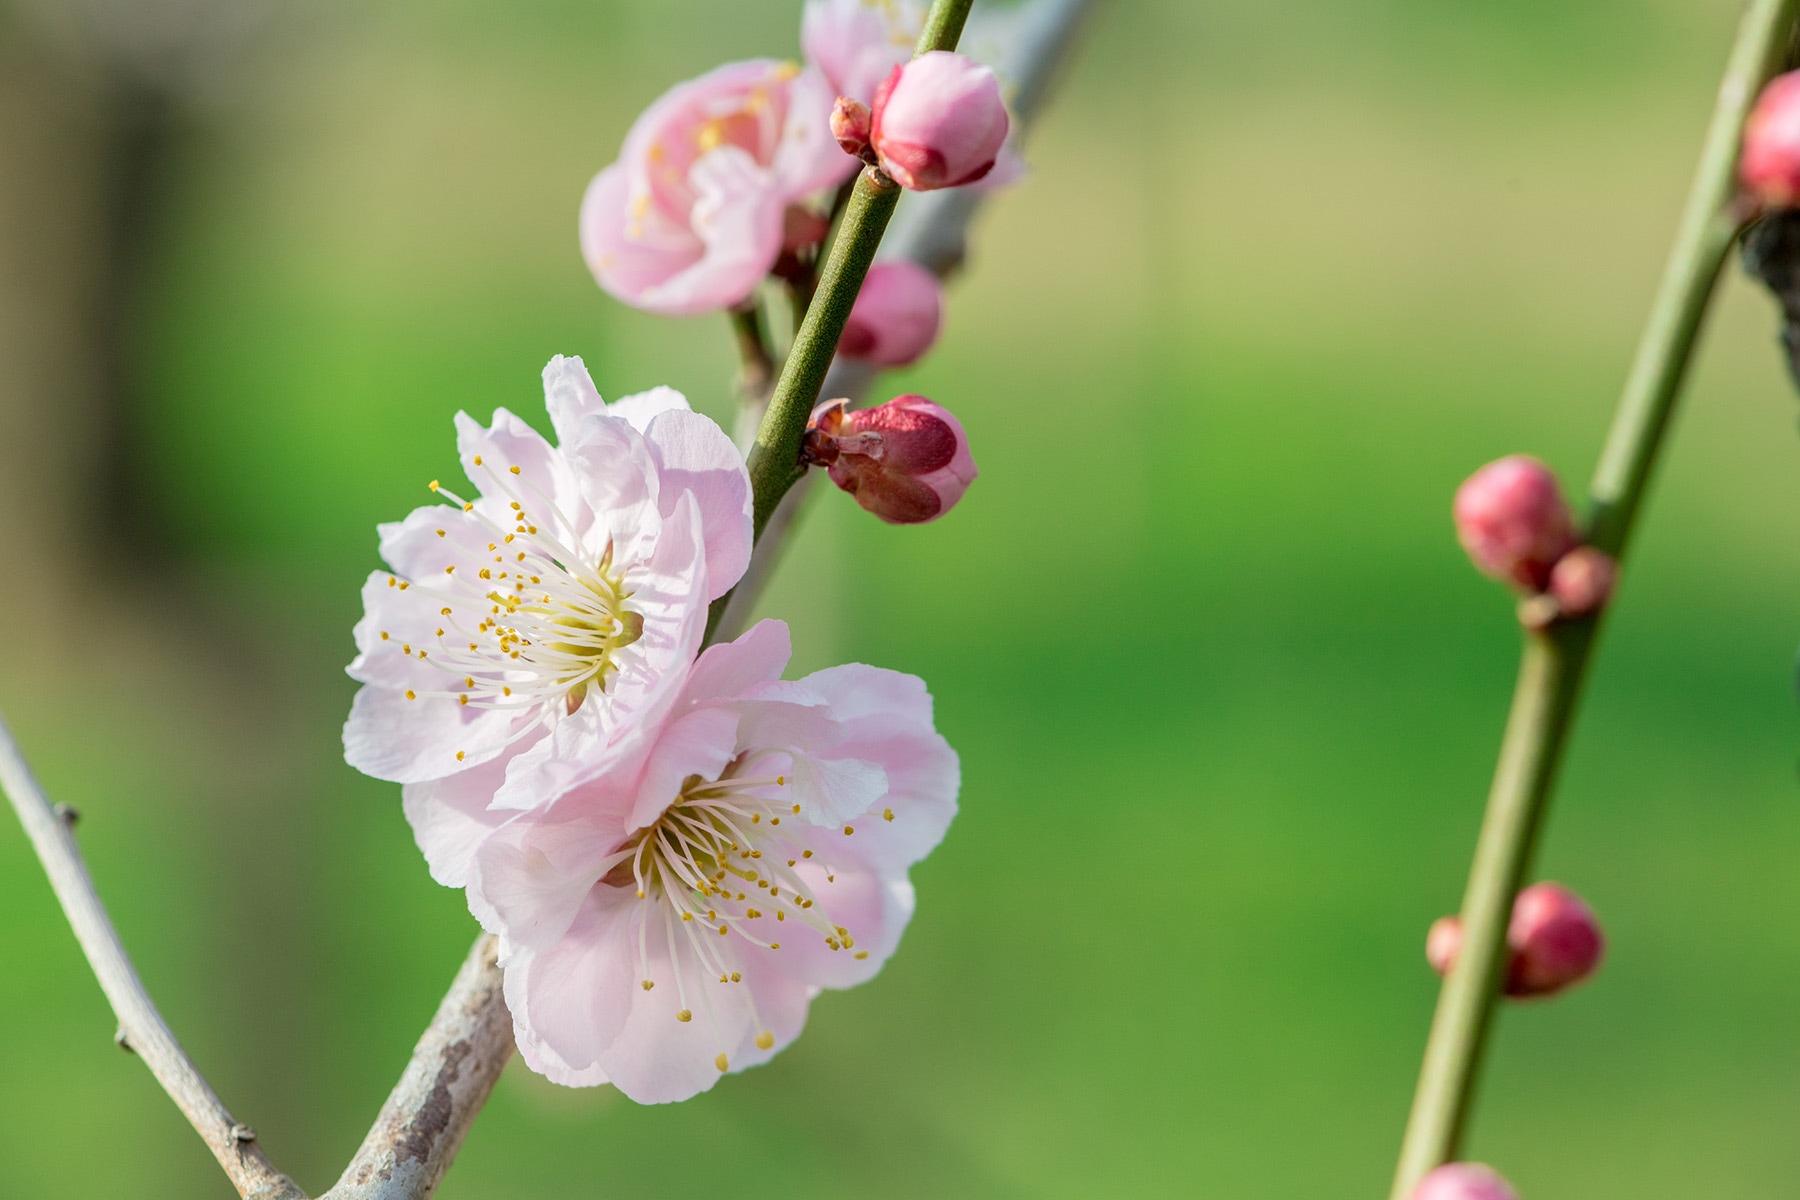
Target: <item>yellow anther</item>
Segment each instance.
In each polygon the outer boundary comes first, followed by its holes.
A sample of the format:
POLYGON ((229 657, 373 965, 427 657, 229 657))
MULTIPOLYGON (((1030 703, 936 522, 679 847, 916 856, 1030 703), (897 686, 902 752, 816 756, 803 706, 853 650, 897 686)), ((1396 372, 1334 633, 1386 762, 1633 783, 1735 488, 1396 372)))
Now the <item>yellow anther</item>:
POLYGON ((490 579, 492 578, 490 569, 484 568, 479 571, 479 577, 483 579, 490 579))
POLYGON ((754 824, 760 823, 760 813, 752 813, 751 823, 754 824))
POLYGON ((451 575, 455 572, 455 568, 454 564, 445 568, 445 575, 451 575))
POLYGON ((728 1060, 726 1054, 722 1052, 716 1057, 715 1065, 721 1073, 728 1071, 728 1060))
POLYGON ((435 493, 439 490, 440 484, 438 480, 434 479, 428 485, 429 490, 435 493))
POLYGON ((386 631, 382 631, 380 634, 380 639, 384 641, 389 640, 390 634, 386 631))
POLYGON ((691 921, 693 917, 692 913, 684 911, 682 914, 682 920, 687 921, 691 921))
POLYGON ((785 913, 778 909, 776 916, 777 921, 785 921, 785 913))
POLYGON ((654 982, 647 979, 642 981, 641 987, 646 991, 652 990, 654 986, 654 982))
POLYGON ((853 957, 858 960, 868 959, 870 951, 865 950, 855 952, 853 957))
POLYGON ((504 538, 504 543, 509 543, 514 540, 516 534, 507 534, 504 538))
POLYGON ((521 467, 514 465, 509 468, 511 474, 517 475, 521 474, 521 467))
POLYGON ((780 949, 780 943, 770 943, 770 947, 772 950, 776 950, 780 949))
POLYGON ((677 1020, 684 1023, 692 1021, 692 1014, 690 1010, 684 1008, 676 1014, 677 1020))
POLYGON ((469 697, 465 694, 461 694, 459 697, 459 704, 466 706, 469 702, 469 697))
POLYGON ((802 858, 809 859, 813 856, 813 851, 809 849, 802 852, 802 858))
POLYGON ((889 808, 884 808, 883 819, 890 822, 894 820, 894 813, 890 806, 889 808))
POLYGON ((795 803, 792 807, 792 811, 794 815, 799 815, 801 811, 801 805, 795 803))
POLYGON ((735 971, 730 973, 730 982, 741 982, 742 977, 740 973, 735 971))
POLYGON ((436 530, 436 534, 441 538, 447 536, 447 530, 440 529, 436 530))
POLYGON ((846 836, 851 836, 854 832, 853 826, 849 825, 845 825, 843 829, 843 834, 846 836))
POLYGON ((755 1039, 755 1043, 758 1048, 766 1051, 772 1048, 775 1040, 771 1031, 765 1031, 758 1034, 755 1039))
POLYGON ((522 511, 522 506, 518 501, 510 502, 510 507, 516 511, 522 511))
POLYGON ((749 919, 756 919, 763 915, 759 910, 752 908, 746 910, 746 917, 749 919))
POLYGON ((458 761, 463 761, 465 757, 465 752, 459 750, 455 756, 458 761))
POLYGON ((777 817, 771 817, 770 822, 772 826, 776 826, 780 824, 781 818, 777 817))
POLYGON ((446 606, 440 610, 440 615, 451 615, 452 611, 450 607, 446 606))
POLYGON ((482 465, 482 456, 478 454, 473 457, 473 464, 477 466, 482 465))
POLYGON ((394 577, 390 576, 388 582, 388 587, 396 587, 398 580, 394 577))
POLYGON ((409 582, 403 581, 398 584, 399 590, 403 591, 408 589, 411 586, 409 582))
POLYGON ((503 696, 509 696, 512 694, 510 686, 503 686, 503 696))
POLYGON ((474 506, 472 502, 465 502, 462 509, 466 512, 471 512, 474 506))
POLYGON ((403 654, 410 655, 411 651, 410 644, 403 644, 403 654))
POLYGON ((413 690, 409 689, 404 692, 406 698, 409 700, 416 700, 416 694, 413 690))

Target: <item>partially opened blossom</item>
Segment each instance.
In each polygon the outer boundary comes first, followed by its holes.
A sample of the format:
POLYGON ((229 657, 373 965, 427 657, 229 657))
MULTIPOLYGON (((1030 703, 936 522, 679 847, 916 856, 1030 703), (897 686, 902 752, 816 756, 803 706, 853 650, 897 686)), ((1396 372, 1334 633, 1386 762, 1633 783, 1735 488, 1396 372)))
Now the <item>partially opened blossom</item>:
POLYGON ((804 453, 807 462, 825 466, 833 483, 856 498, 860 506, 891 524, 917 524, 937 519, 957 503, 978 474, 965 431, 952 413, 922 396, 905 394, 874 408, 849 411, 844 400, 827 401, 813 410, 807 430, 804 453))
POLYGON ((994 71, 965 56, 945 51, 932 51, 895 68, 879 88, 872 106, 870 145, 887 174, 908 190, 932 190, 977 182, 992 171, 1006 141, 1010 123, 994 71))
POLYGON ((874 976, 894 950, 915 906, 907 869, 938 844, 955 812, 960 776, 957 757, 933 726, 931 697, 916 677, 860 665, 836 666, 791 683, 780 681, 790 653, 786 625, 766 620, 733 643, 711 647, 685 673, 664 719, 632 753, 578 765, 581 780, 553 799, 473 838, 441 835, 470 825, 447 804, 408 808, 438 877, 465 879, 472 912, 500 937, 506 994, 520 1050, 528 1065, 559 1083, 581 1086, 610 1082, 641 1103, 681 1100, 711 1087, 721 1074, 764 1062, 799 1035, 811 1000, 821 989, 850 987, 874 976))
POLYGON ((525 777, 553 767, 550 749, 609 744, 667 704, 702 635, 709 601, 727 591, 746 568, 751 542, 749 480, 725 432, 667 387, 604 404, 580 360, 558 357, 544 371, 546 404, 558 441, 554 445, 505 408, 485 428, 463 413, 456 418, 460 458, 474 489, 467 497, 432 481, 439 501, 380 529, 381 554, 391 568, 368 578, 350 674, 362 683, 344 731, 346 758, 368 774, 409 784, 408 804, 448 795, 470 814, 483 811, 507 782, 530 803, 525 777))
POLYGON ((820 70, 836 94, 871 105, 877 88, 893 69, 911 58, 922 31, 929 6, 921 0, 807 0, 802 18, 801 43, 807 62, 820 70))
POLYGON ((839 354, 884 366, 906 366, 924 355, 936 341, 942 321, 943 288, 932 272, 909 259, 896 259, 876 262, 869 268, 839 341, 839 354))
POLYGON ((817 71, 761 59, 728 64, 664 93, 631 127, 618 160, 595 176, 581 204, 580 233, 584 256, 603 289, 628 304, 662 314, 691 314, 727 307, 746 299, 774 265, 783 248, 788 209, 850 177, 857 165, 840 150, 829 128, 835 94, 817 71))

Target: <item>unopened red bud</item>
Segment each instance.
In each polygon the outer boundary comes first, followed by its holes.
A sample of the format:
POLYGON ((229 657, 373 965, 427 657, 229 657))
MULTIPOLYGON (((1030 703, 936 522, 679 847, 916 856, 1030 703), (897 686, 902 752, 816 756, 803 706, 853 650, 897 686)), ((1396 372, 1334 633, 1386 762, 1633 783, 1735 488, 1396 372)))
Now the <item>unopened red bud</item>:
POLYGON ((942 288, 933 272, 909 260, 900 259, 877 262, 870 267, 840 339, 839 352, 847 357, 861 359, 883 366, 904 366, 917 360, 932 346, 938 334, 942 315, 942 288))
POLYGON ((1592 547, 1578 547, 1556 561, 1550 574, 1549 589, 1561 614, 1567 616, 1582 616, 1598 611, 1609 599, 1616 580, 1617 564, 1612 557, 1592 547))
POLYGON ((953 507, 978 475, 961 423, 948 411, 921 396, 905 395, 873 408, 848 412, 845 400, 826 401, 813 411, 805 443, 806 460, 826 467, 832 482, 852 495, 862 507, 889 523, 910 524, 932 521, 953 507))
POLYGON ((1543 882, 1528 887, 1517 896, 1508 930, 1508 942, 1514 953, 1508 980, 1508 993, 1517 996, 1548 996, 1587 979, 1597 969, 1604 953, 1604 937, 1594 913, 1577 895, 1555 883, 1543 882))
POLYGON ((1553 564, 1573 546, 1575 537, 1572 515, 1553 473, 1538 459, 1520 455, 1500 459, 1477 470, 1458 490, 1454 504, 1454 518, 1459 539, 1480 571, 1530 592, 1543 591, 1553 564))
POLYGON ((967 184, 983 178, 992 169, 1006 139, 1009 122, 996 76, 990 69, 954 52, 931 51, 895 68, 875 95, 868 139, 884 171, 902 186, 911 190, 930 190, 967 184))
POLYGON ((1504 1178, 1484 1164, 1460 1162, 1441 1165, 1427 1174, 1412 1193, 1411 1200, 1518 1200, 1517 1194, 1504 1178))
MULTIPOLYGON (((1604 953, 1604 938, 1594 914, 1578 896, 1557 884, 1546 882, 1527 887, 1516 897, 1507 932, 1509 958, 1504 994, 1517 998, 1550 996, 1587 979, 1597 968, 1604 953)), ((1438 974, 1447 976, 1459 956, 1465 934, 1459 916, 1447 916, 1435 921, 1427 935, 1426 959, 1438 974)))
POLYGON ((1763 90, 1746 122, 1739 168, 1740 179, 1745 189, 1765 205, 1780 208, 1794 207, 1800 200, 1800 72, 1789 72, 1774 79, 1763 90))
POLYGON ((836 101, 830 119, 830 126, 833 136, 846 153, 859 158, 867 158, 870 148, 872 114, 868 106, 847 96, 840 96, 836 101))

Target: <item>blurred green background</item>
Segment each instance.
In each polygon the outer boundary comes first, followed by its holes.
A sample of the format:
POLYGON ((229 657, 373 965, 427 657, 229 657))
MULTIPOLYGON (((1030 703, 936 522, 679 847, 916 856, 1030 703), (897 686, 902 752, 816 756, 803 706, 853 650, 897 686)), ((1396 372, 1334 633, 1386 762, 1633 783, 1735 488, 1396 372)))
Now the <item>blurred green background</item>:
MULTIPOLYGON (((1731 0, 1526 0, 1502 6, 1408 0, 1105 0, 1030 146, 1034 175, 987 210, 937 353, 883 389, 925 391, 965 418, 984 476, 948 520, 897 531, 822 492, 764 609, 794 623, 798 672, 853 658, 924 675, 966 772, 962 816, 916 876, 921 906, 900 953, 874 985, 818 1000, 807 1036, 776 1062, 676 1108, 554 1088, 513 1064, 440 1193, 449 1200, 613 1196, 1384 1196, 1436 988, 1421 956, 1428 921, 1456 906, 1511 685, 1516 643, 1506 597, 1468 568, 1449 531, 1448 498, 1472 468, 1506 452, 1538 452, 1578 485, 1593 460, 1678 212, 1739 7, 1731 0)), ((382 1, 290 7, 222 51, 157 128, 149 215, 120 242, 106 207, 133 112, 48 2, 0 25, 0 549, 8 622, 0 702, 54 798, 76 805, 98 885, 172 1027, 278 1164, 315 1192, 336 1179, 474 934, 460 895, 431 884, 389 785, 359 777, 339 757, 358 582, 375 563, 373 523, 400 516, 454 466, 450 414, 507 405, 541 420, 537 373, 551 353, 581 353, 609 396, 666 382, 725 417, 732 369, 724 321, 646 318, 602 296, 582 267, 571 226, 580 190, 657 91, 730 57, 795 54, 799 0, 382 1), (89 336, 111 327, 125 339, 117 364, 89 336)), ((1790 681, 1800 626, 1800 441, 1769 302, 1732 270, 1610 626, 1538 869, 1589 896, 1612 939, 1599 979, 1559 1002, 1504 1012, 1469 1153, 1500 1165, 1528 1199, 1791 1196, 1800 1171, 1800 729, 1790 681)), ((228 1197, 230 1188, 143 1069, 111 1045, 112 1020, 10 815, 0 843, 0 1197, 228 1197)), ((78 15, 115 32, 154 4, 90 1, 78 15)))

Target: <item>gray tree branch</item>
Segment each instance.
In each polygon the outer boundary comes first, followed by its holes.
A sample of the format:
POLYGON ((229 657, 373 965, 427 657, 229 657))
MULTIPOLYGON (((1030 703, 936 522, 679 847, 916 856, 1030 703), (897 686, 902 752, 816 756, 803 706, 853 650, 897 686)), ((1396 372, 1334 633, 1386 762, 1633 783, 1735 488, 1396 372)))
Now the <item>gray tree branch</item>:
POLYGON ((93 885, 73 833, 75 812, 65 807, 52 807, 27 765, 4 720, 0 718, 0 781, 48 875, 52 888, 117 1019, 121 1044, 140 1057, 207 1145, 242 1197, 258 1200, 304 1200, 304 1192, 271 1165, 257 1144, 255 1131, 237 1121, 185 1053, 145 990, 93 885))

